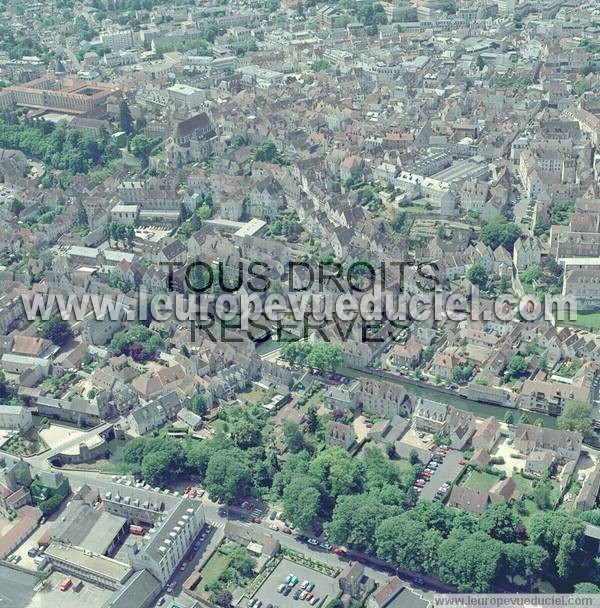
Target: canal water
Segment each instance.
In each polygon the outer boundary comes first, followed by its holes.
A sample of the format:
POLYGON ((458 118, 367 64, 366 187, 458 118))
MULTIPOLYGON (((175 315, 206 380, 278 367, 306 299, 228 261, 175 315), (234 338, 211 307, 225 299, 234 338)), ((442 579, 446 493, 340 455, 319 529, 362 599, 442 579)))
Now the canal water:
MULTIPOLYGON (((386 377, 386 381, 401 385, 409 395, 434 400, 472 413, 479 418, 494 416, 502 422, 507 411, 512 411, 517 423, 521 415, 526 414, 532 424, 538 418, 543 421, 544 426, 551 428, 556 428, 556 418, 546 415, 533 412, 524 412, 520 410, 514 410, 497 405, 483 403, 466 398, 459 395, 448 394, 433 387, 424 387, 405 382, 399 377, 386 377)), ((278 342, 269 339, 256 346, 256 350, 259 355, 267 354, 281 347, 278 342)), ((338 373, 355 378, 379 378, 366 372, 353 369, 341 368, 338 373)))

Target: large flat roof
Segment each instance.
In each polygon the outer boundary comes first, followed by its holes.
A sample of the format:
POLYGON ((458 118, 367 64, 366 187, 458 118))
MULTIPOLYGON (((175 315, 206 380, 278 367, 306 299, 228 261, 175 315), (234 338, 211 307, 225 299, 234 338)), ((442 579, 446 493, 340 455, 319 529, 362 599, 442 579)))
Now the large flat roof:
POLYGON ((48 547, 45 554, 50 558, 61 560, 89 572, 94 575, 98 575, 108 580, 121 584, 128 578, 132 571, 132 566, 77 547, 69 546, 56 542, 52 542, 48 547))

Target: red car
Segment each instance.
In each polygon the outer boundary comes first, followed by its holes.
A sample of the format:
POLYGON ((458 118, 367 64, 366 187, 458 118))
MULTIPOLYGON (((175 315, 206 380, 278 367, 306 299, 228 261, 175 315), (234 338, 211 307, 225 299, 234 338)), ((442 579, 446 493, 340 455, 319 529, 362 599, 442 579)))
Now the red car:
POLYGON ((336 547, 333 549, 333 553, 339 556, 342 556, 346 554, 346 552, 343 548, 339 547, 336 547))
POLYGON ((459 462, 459 464, 463 466, 467 464, 469 462, 466 459, 462 458, 459 462))
POLYGON ((292 534, 292 530, 289 527, 285 526, 282 528, 282 532, 286 534, 292 534))
POLYGON ((262 520, 261 519, 260 517, 253 517, 252 520, 253 523, 260 524, 262 520))

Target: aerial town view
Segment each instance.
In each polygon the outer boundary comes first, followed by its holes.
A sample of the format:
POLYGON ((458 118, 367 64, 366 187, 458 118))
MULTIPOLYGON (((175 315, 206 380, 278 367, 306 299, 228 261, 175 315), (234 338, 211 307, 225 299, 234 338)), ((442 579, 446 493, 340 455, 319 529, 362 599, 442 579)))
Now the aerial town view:
POLYGON ((494 608, 507 605, 600 607, 600 0, 0 0, 0 608, 494 608))

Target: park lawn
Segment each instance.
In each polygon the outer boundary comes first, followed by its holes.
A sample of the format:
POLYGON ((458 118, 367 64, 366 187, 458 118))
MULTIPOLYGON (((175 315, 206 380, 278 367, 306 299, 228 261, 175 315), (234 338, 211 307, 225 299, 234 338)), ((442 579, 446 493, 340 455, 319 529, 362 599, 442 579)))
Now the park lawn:
POLYGON ((320 409, 323 401, 323 397, 325 390, 323 389, 319 389, 312 395, 308 399, 304 404, 300 406, 300 409, 305 412, 313 405, 320 409))
POLYGON ((203 593, 206 589, 207 585, 217 580, 226 569, 227 569, 232 558, 232 555, 227 555, 218 550, 217 550, 204 567, 201 572, 202 578, 198 586, 198 592, 203 593))
POLYGON ((462 483, 462 485, 470 489, 483 491, 487 491, 499 481, 501 477, 488 473, 479 471, 472 469, 471 472, 466 475, 462 483))

